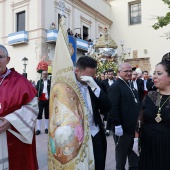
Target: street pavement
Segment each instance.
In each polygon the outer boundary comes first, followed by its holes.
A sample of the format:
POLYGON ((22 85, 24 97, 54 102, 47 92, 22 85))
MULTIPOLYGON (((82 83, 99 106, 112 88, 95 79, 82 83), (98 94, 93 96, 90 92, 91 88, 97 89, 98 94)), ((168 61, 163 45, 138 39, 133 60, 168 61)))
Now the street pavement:
MULTIPOLYGON (((48 139, 48 135, 46 134, 45 133, 43 129, 42 128, 41 134, 36 136, 36 140, 37 154, 38 161, 39 167, 40 170, 48 170, 47 161, 47 151, 48 139)), ((114 147, 114 143, 112 135, 111 135, 107 137, 107 152, 106 165, 106 169, 104 170, 115 170, 115 158, 114 147)))

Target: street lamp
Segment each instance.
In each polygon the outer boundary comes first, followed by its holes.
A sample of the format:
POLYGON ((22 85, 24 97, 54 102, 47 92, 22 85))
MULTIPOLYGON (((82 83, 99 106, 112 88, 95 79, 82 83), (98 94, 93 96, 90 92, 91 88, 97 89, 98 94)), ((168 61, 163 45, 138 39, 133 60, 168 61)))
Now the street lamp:
POLYGON ((22 75, 27 78, 26 67, 28 63, 28 60, 25 56, 22 60, 24 66, 23 73, 22 75))
POLYGON ((123 63, 127 54, 130 56, 131 50, 132 49, 128 48, 126 49, 128 50, 124 49, 124 41, 120 41, 120 44, 122 48, 121 59, 121 60, 123 63))

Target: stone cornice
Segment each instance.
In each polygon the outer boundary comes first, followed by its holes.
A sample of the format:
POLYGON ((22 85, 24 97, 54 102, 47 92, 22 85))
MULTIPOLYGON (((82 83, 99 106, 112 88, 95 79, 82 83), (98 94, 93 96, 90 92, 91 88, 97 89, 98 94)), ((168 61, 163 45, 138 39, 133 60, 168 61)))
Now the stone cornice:
POLYGON ((67 2, 71 5, 81 8, 81 10, 84 10, 88 12, 86 13, 93 15, 94 18, 98 20, 104 21, 106 24, 111 25, 113 22, 109 19, 100 13, 96 10, 84 3, 80 0, 64 0, 67 2))
POLYGON ((92 21, 85 18, 81 15, 80 18, 81 20, 89 24, 90 26, 92 23, 92 21))
POLYGON ((13 8, 14 8, 18 6, 22 5, 28 2, 30 2, 30 0, 22 0, 22 1, 15 3, 14 4, 14 0, 11 5, 13 8))

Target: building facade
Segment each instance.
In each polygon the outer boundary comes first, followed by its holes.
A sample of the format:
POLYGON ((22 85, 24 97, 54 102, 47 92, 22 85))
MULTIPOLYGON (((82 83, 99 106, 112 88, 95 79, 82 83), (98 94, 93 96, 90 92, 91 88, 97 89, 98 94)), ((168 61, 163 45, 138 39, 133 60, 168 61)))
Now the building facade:
POLYGON ((73 33, 73 37, 76 33, 81 34, 81 38, 76 41, 77 45, 77 56, 84 54, 87 50, 88 40, 94 41, 99 38, 101 34, 105 31, 105 28, 110 29, 112 24, 111 17, 111 8, 110 1, 103 0, 99 0, 96 2, 88 0, 22 0, 0 0, 0 21, 1 25, 0 34, 0 44, 3 44, 8 49, 11 59, 11 60, 8 66, 9 68, 14 67, 20 73, 24 73, 22 60, 25 56, 28 60, 28 65, 26 66, 27 78, 30 79, 35 80, 39 79, 39 73, 35 72, 39 61, 43 59, 52 61, 53 59, 55 48, 55 40, 56 40, 60 16, 64 15, 66 19, 66 27, 70 29, 73 33), (52 27, 52 22, 54 24, 52 27), (106 11, 102 10, 105 9, 106 11))
POLYGON ((61 15, 64 15, 66 19, 66 27, 72 31, 73 35, 77 34, 81 34, 81 39, 77 38, 76 42, 77 46, 76 50, 77 58, 87 52, 88 44, 88 40, 96 41, 105 30, 106 27, 111 36, 118 46, 118 56, 125 56, 125 60, 131 63, 133 67, 137 66, 144 70, 148 70, 152 75, 155 65, 160 61, 162 56, 169 51, 170 41, 168 38, 169 34, 169 25, 158 30, 153 30, 152 25, 156 22, 155 17, 165 15, 168 10, 168 6, 161 0, 111 0, 99 0, 95 1, 91 0, 0 0, 0 22, 1 26, 0 33, 0 44, 5 45, 8 50, 11 57, 11 60, 8 66, 9 68, 13 67, 20 73, 24 73, 22 60, 24 57, 28 58, 28 64, 26 67, 26 71, 28 74, 28 78, 36 81, 41 76, 36 72, 36 68, 39 62, 43 59, 51 61, 53 60, 58 29, 59 21, 61 15))
POLYGON ((148 70, 152 76, 156 64, 161 61, 162 56, 166 53, 170 51, 170 39, 168 39, 170 32, 170 25, 157 30, 154 30, 152 26, 156 21, 156 16, 164 16, 168 10, 168 6, 161 0, 132 0, 115 0, 111 2, 112 12, 112 20, 113 22, 111 32, 112 37, 118 45, 118 55, 122 55, 122 44, 124 49, 126 49, 126 55, 125 59, 132 64, 133 67, 137 66, 144 70, 148 70), (128 54, 127 48, 131 48, 130 54, 128 54), (120 43, 124 40, 124 44, 120 43))

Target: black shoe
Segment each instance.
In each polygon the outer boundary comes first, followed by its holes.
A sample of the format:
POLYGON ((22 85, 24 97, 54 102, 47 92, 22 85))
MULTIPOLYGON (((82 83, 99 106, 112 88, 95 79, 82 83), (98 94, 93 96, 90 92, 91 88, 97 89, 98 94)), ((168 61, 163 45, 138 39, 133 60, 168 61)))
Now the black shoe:
POLYGON ((45 134, 48 134, 48 129, 45 129, 45 134))
POLYGON ((38 130, 36 131, 36 135, 39 135, 41 132, 42 131, 38 130))
POLYGON ((105 135, 108 136, 111 134, 109 132, 105 132, 105 135))

